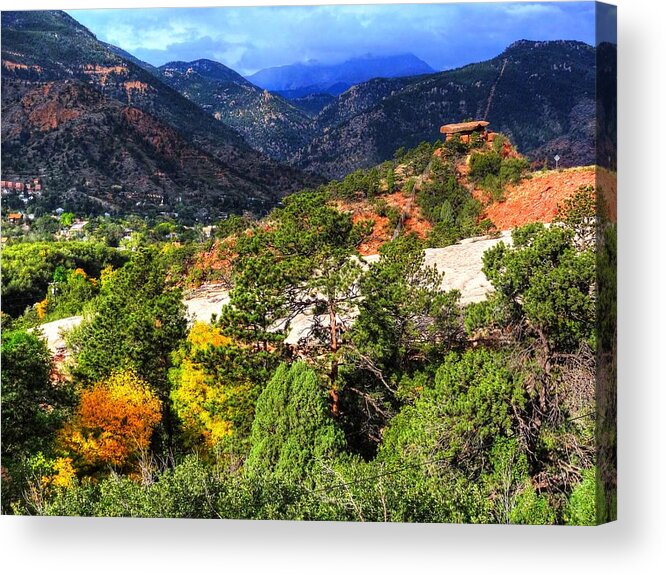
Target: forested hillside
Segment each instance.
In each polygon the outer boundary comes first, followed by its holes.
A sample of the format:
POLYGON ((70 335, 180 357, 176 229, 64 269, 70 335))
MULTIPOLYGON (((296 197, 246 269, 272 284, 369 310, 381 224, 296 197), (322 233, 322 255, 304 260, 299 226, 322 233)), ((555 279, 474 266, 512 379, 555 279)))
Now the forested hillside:
POLYGON ((595 49, 581 42, 542 42, 520 41, 510 46, 501 54, 490 60, 435 74, 415 78, 379 79, 355 86, 322 111, 317 120, 321 130, 295 158, 296 164, 331 177, 340 177, 357 168, 366 168, 388 159, 401 147, 412 148, 423 140, 434 141, 441 125, 467 119, 488 119, 495 130, 507 134, 522 153, 541 163, 556 153, 561 156, 563 166, 594 164, 595 49))
POLYGON ((479 138, 434 144, 424 143, 370 169, 291 195, 264 218, 234 217, 218 221, 210 240, 201 227, 188 228, 166 217, 153 220, 98 218, 87 223, 79 240, 63 238, 73 219, 62 216, 57 227, 17 228, 3 250, 2 413, 2 512, 59 515, 595 525, 610 514, 595 463, 595 383, 597 341, 614 339, 611 323, 597 321, 599 305, 610 314, 612 293, 596 294, 597 277, 614 271, 615 228, 596 189, 583 185, 563 199, 547 225, 537 220, 512 230, 510 242, 499 241, 483 255, 483 271, 493 288, 479 301, 464 304, 458 291, 443 289, 442 270, 425 265, 424 249, 446 247, 464 239, 498 231, 487 216, 490 207, 511 197, 513 187, 538 176, 501 134, 491 143, 479 138), (226 286, 228 299, 210 323, 187 321, 182 291, 207 282, 226 286), (37 330, 43 321, 77 314, 84 320, 66 336, 66 351, 52 358, 37 330), (309 328, 295 343, 286 337, 298 314, 310 316, 309 328), (3 307, 7 294, 14 307, 3 307))
POLYGON ((562 167, 594 164, 595 48, 581 42, 563 41, 542 42, 518 41, 493 59, 438 73, 382 74, 331 94, 284 90, 277 95, 264 92, 221 64, 207 63, 203 74, 197 62, 173 64, 165 81, 218 118, 245 135, 250 144, 272 156, 329 178, 341 178, 358 168, 367 168, 390 159, 399 147, 412 148, 422 141, 434 142, 438 138, 440 125, 470 118, 488 119, 495 129, 508 135, 523 154, 540 163, 559 155, 562 167), (215 70, 226 69, 221 78, 215 78, 215 70), (312 117, 309 122, 295 107, 312 117))
POLYGON ((200 106, 217 120, 237 130, 253 148, 283 162, 289 158, 308 141, 313 128, 308 115, 278 95, 263 90, 254 85, 232 70, 218 63, 207 60, 199 60, 192 62, 172 62, 160 67, 159 71, 163 81, 200 106))
POLYGON ((282 195, 317 181, 291 168, 277 164, 248 145, 240 134, 221 122, 212 121, 209 114, 168 86, 133 60, 122 57, 63 12, 38 11, 34 12, 2 12, 2 161, 3 179, 42 177, 54 202, 65 202, 87 212, 188 212, 195 203, 201 219, 215 217, 224 212, 241 212, 244 208, 263 213, 277 203, 282 195))

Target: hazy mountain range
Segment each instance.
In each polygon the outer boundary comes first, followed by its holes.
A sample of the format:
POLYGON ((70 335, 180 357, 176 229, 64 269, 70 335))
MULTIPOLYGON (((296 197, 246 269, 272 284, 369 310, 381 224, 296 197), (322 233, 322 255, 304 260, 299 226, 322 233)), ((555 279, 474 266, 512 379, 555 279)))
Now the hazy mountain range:
POLYGON ((440 73, 412 78, 376 79, 354 86, 321 111, 315 119, 317 129, 310 143, 291 159, 294 164, 330 177, 339 177, 359 167, 368 167, 390 158, 398 147, 410 148, 425 140, 432 141, 438 138, 440 125, 471 119, 488 119, 491 129, 507 134, 521 152, 538 161, 558 152, 562 165, 586 165, 594 162, 595 49, 587 44, 567 41, 545 42, 519 41, 491 60, 440 73))
POLYGON ((359 167, 369 167, 390 158, 398 147, 412 147, 425 140, 432 141, 439 137, 439 126, 469 118, 487 118, 495 130, 506 133, 524 154, 541 161, 558 153, 564 165, 591 164, 594 160, 594 83, 595 49, 581 42, 541 42, 519 41, 493 59, 454 70, 417 76, 372 79, 355 85, 336 97, 330 94, 314 94, 291 100, 261 89, 223 65, 207 61, 167 64, 159 69, 163 80, 223 122, 239 131, 252 146, 277 159, 329 178, 341 177, 359 167))
POLYGON ((51 190, 85 205, 101 208, 198 210, 204 218, 223 211, 262 210, 276 203, 283 194, 389 159, 398 148, 438 139, 441 124, 486 117, 494 130, 506 133, 523 153, 538 161, 558 153, 564 166, 594 163, 595 49, 581 42, 517 42, 491 60, 437 73, 413 55, 357 59, 337 66, 297 65, 264 70, 247 79, 222 64, 208 60, 172 62, 158 68, 142 62, 121 49, 98 41, 92 33, 61 11, 2 13, 2 175, 44 174, 51 190))
POLYGON ((388 56, 368 56, 352 59, 338 64, 326 65, 315 62, 300 63, 261 70, 247 78, 257 86, 282 94, 288 98, 298 98, 312 94, 325 93, 336 96, 342 93, 354 85, 378 77, 388 78, 426 74, 436 72, 429 65, 412 54, 403 54, 388 56))

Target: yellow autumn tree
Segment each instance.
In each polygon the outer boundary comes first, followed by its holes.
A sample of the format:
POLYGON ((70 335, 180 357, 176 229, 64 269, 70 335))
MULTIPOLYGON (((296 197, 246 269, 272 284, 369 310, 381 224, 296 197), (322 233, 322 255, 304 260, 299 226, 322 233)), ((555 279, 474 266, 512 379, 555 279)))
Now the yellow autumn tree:
POLYGON ((71 457, 57 457, 52 463, 50 473, 42 476, 41 480, 44 487, 66 488, 71 486, 76 476, 76 472, 71 457))
POLYGON ((178 368, 172 372, 172 390, 171 397, 175 411, 182 423, 183 430, 191 443, 196 444, 204 443, 208 448, 214 448, 227 438, 231 437, 236 431, 234 423, 248 408, 248 399, 251 395, 251 384, 244 382, 218 382, 213 374, 207 373, 205 367, 196 359, 201 352, 232 344, 231 340, 222 334, 218 328, 202 322, 198 322, 193 325, 188 336, 188 346, 178 368))
POLYGON ((41 301, 35 304, 34 308, 35 307, 39 320, 43 320, 45 317, 47 313, 48 307, 48 299, 46 299, 46 298, 41 301))
POLYGON ((73 455, 79 467, 96 468, 112 466, 119 468, 126 467, 135 461, 138 455, 147 449, 154 429, 161 419, 161 403, 152 390, 133 371, 121 371, 81 392, 79 404, 72 419, 59 433, 59 442, 66 452, 73 455))
POLYGON ((188 341, 194 350, 199 350, 204 349, 209 346, 218 347, 216 346, 228 345, 231 343, 231 339, 223 335, 218 328, 203 322, 195 322, 188 335, 188 341))

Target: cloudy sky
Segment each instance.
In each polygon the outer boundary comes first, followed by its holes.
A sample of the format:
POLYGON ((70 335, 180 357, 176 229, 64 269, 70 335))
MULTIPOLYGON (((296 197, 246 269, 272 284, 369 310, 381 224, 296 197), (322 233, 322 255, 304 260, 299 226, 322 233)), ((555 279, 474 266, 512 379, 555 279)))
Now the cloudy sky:
POLYGON ((218 61, 246 75, 263 68, 313 60, 325 63, 336 63, 367 54, 386 55, 413 53, 436 69, 442 70, 494 57, 513 41, 523 38, 537 40, 570 39, 594 43, 594 8, 592 2, 541 3, 431 4, 256 7, 68 10, 69 14, 91 30, 100 39, 113 44, 154 65, 161 65, 169 61, 208 58, 218 61))

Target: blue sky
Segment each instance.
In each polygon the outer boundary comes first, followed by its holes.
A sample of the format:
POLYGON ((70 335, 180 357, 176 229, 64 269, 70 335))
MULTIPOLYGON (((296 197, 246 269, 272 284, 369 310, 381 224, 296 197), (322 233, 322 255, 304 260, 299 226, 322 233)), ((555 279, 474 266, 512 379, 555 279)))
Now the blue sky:
POLYGON ((257 7, 68 10, 69 14, 91 30, 100 39, 118 46, 153 65, 161 65, 169 61, 207 58, 218 61, 246 75, 263 68, 313 60, 325 63, 336 63, 366 54, 381 55, 413 53, 436 69, 443 70, 490 58, 498 54, 510 43, 519 39, 548 40, 558 39, 579 40, 592 44, 594 40, 594 4, 590 2, 546 2, 532 3, 352 5, 257 7))

